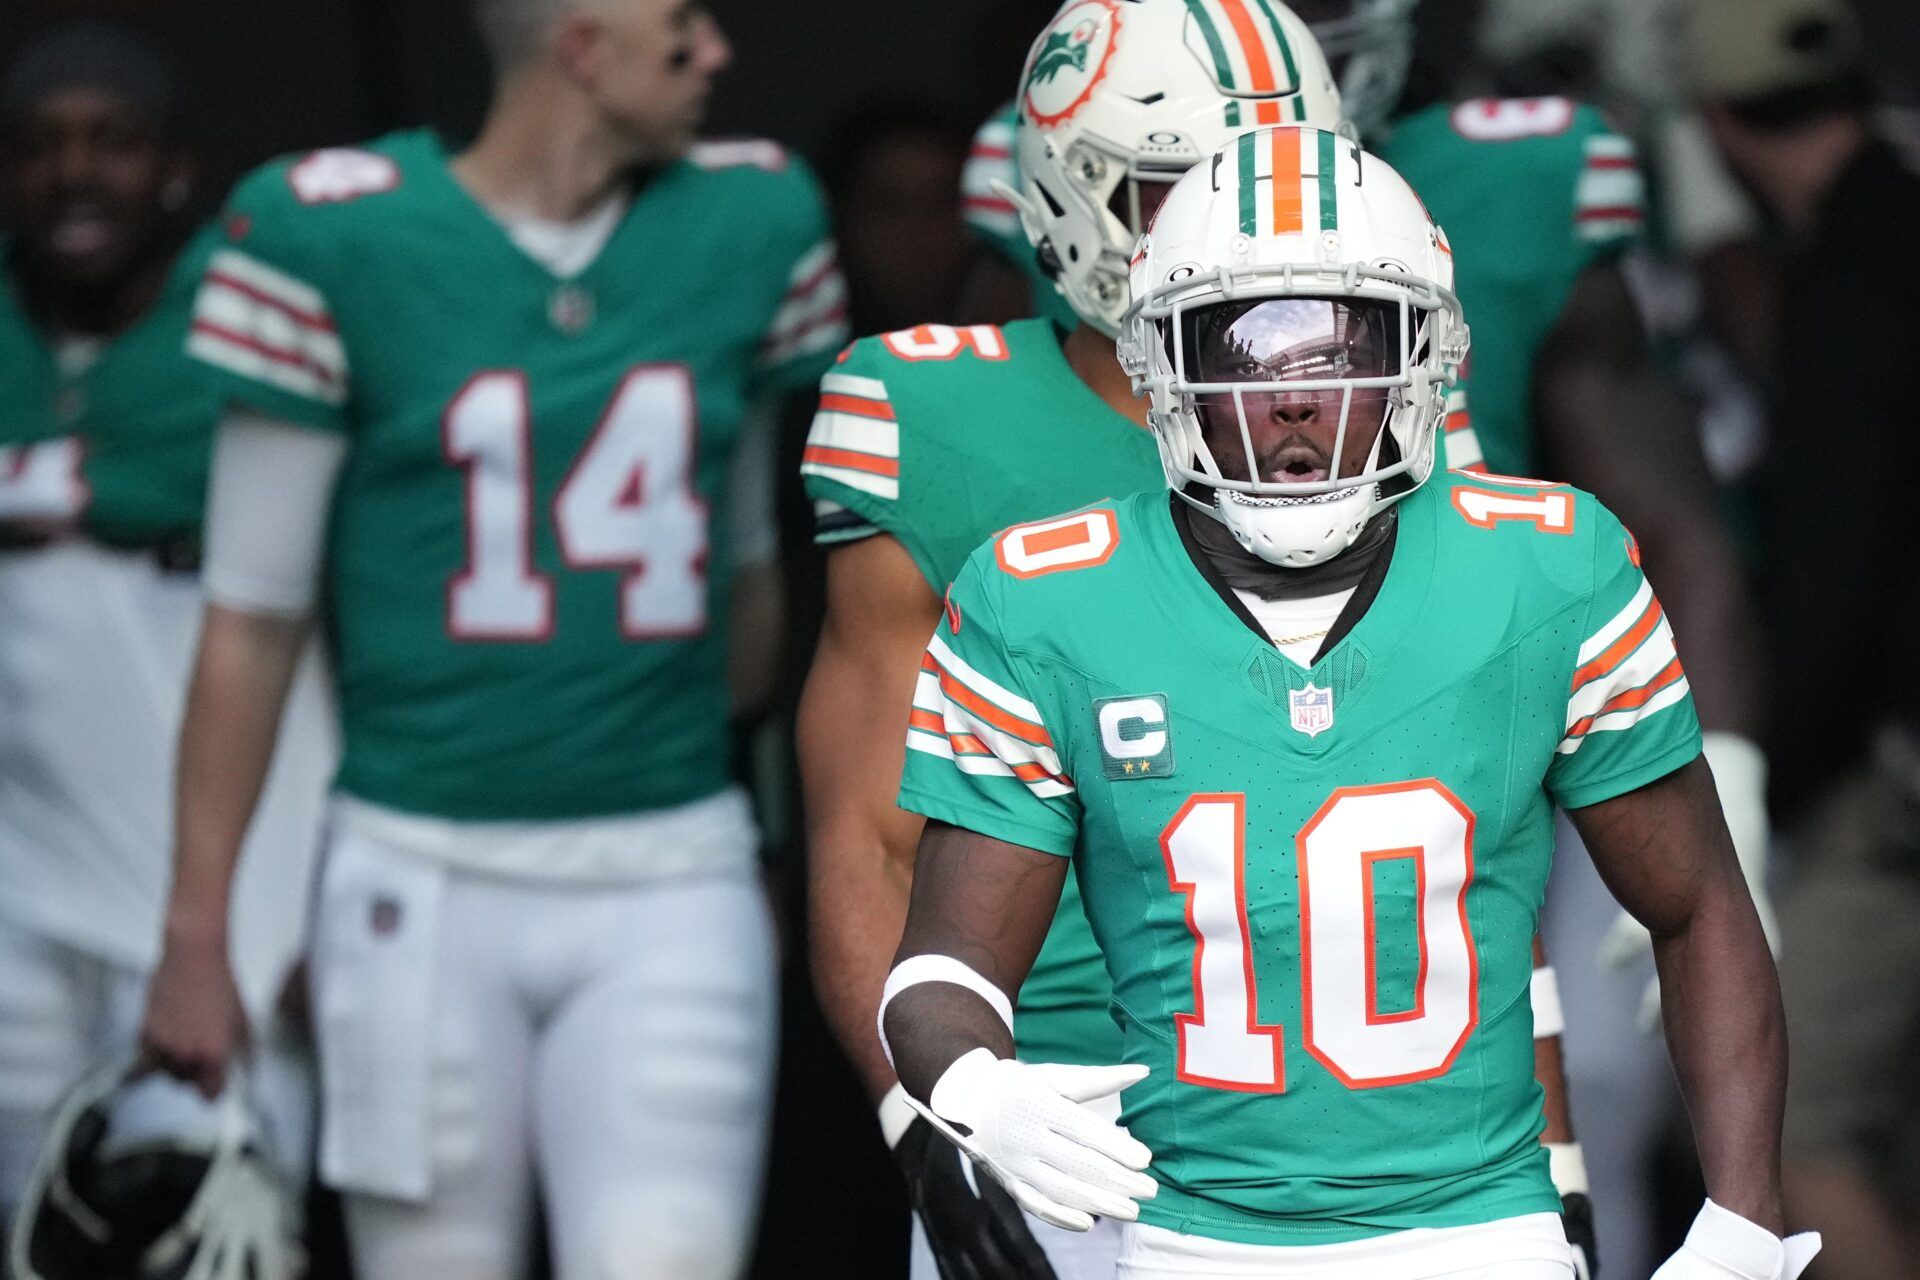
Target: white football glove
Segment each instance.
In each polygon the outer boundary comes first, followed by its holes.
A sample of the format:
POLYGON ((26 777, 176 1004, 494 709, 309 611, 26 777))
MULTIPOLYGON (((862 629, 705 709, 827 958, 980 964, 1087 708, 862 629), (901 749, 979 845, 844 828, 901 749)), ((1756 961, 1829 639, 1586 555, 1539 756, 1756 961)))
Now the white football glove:
POLYGON ((1138 1218, 1138 1202, 1157 1196, 1158 1182, 1144 1173, 1152 1153, 1122 1127, 1079 1104, 1117 1094, 1148 1076, 1145 1065, 1100 1067, 1020 1063, 979 1047, 956 1060, 936 1083, 927 1105, 909 1097, 912 1106, 1000 1184, 1026 1212, 1059 1227, 1082 1232, 1092 1228, 1094 1215, 1129 1221, 1138 1218))
MULTIPOLYGON (((1770 946, 1778 950, 1777 925, 1766 885, 1770 830, 1766 805, 1767 764, 1757 745, 1737 734, 1716 731, 1704 734, 1704 750, 1716 784, 1733 844, 1770 946)), ((1597 954, 1604 967, 1617 970, 1627 968, 1651 954, 1652 938, 1645 926, 1623 911, 1603 938, 1597 954)), ((1661 1022, 1658 976, 1649 980, 1638 1015, 1639 1027, 1650 1035, 1658 1031, 1661 1022)))
POLYGON ((1783 1240, 1766 1229, 1708 1200, 1694 1221, 1680 1250, 1655 1272, 1652 1280, 1796 1280, 1821 1249, 1821 1236, 1815 1232, 1798 1233, 1783 1240))

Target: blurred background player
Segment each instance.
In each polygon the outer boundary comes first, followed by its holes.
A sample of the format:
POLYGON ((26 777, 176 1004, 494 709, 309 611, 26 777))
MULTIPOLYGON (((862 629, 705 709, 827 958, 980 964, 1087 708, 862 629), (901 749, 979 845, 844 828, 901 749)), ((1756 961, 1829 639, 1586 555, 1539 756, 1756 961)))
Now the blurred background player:
MULTIPOLYGON (((828 377, 802 469, 819 514, 818 540, 830 549, 827 624, 801 709, 800 742, 811 839, 815 969, 823 1003, 876 1098, 888 1140, 906 1171, 918 1213, 915 1274, 969 1275, 970 1268, 1046 1275, 1012 1203, 990 1186, 977 1194, 950 1145, 910 1114, 869 1031, 895 922, 903 918, 919 821, 892 804, 902 747, 881 734, 851 742, 844 726, 897 723, 911 691, 925 632, 938 617, 938 597, 973 543, 1016 520, 1156 484, 1159 460, 1113 352, 1133 242, 1172 181, 1209 150, 1262 120, 1341 122, 1339 100, 1314 40, 1286 7, 1152 0, 1118 6, 1079 0, 1065 5, 1035 43, 1024 75, 1021 190, 1009 199, 1074 320, 1030 319, 1003 327, 926 325, 859 342, 828 377), (1252 41, 1235 56, 1257 59, 1262 77, 1245 97, 1208 51, 1244 18, 1252 41)), ((1058 930, 1021 995, 1021 1052, 1038 1061, 1111 1061, 1110 993, 1070 880, 1058 930)), ((1039 1225, 1054 1274, 1080 1276, 1111 1266, 1112 1223, 1080 1238, 1039 1225)), ((1558 1143, 1568 1141, 1555 1046, 1543 1051, 1558 1143)))
POLYGON ((1831 0, 1702 0, 1691 14, 1688 45, 1705 120, 1718 149, 1764 210, 1780 242, 1788 306, 1781 311, 1770 385, 1773 451, 1763 469, 1766 584, 1775 687, 1825 662, 1843 661, 1849 676, 1829 694, 1776 714, 1769 743, 1779 782, 1774 795, 1798 860, 1796 881, 1782 901, 1789 1025, 1796 1049, 1785 1150, 1789 1210, 1826 1228, 1835 1246, 1816 1274, 1850 1280, 1900 1280, 1920 1274, 1920 1100, 1908 1057, 1920 1030, 1920 878, 1915 875, 1920 839, 1920 718, 1902 637, 1910 633, 1914 592, 1904 557, 1860 556, 1858 548, 1892 545, 1906 534, 1905 474, 1917 427, 1898 331, 1864 318, 1901 312, 1920 283, 1920 258, 1905 227, 1920 199, 1920 168, 1877 125, 1860 30, 1849 10, 1831 0), (1788 478, 1808 424, 1825 424, 1827 466, 1853 480, 1843 503, 1822 502, 1788 478))
POLYGON ((1441 469, 1437 439, 1467 339, 1446 239, 1400 176, 1335 133, 1281 126, 1245 134, 1173 187, 1136 255, 1120 355, 1145 394, 1170 486, 1010 529, 975 551, 952 590, 916 693, 900 803, 927 816, 906 935, 883 997, 883 1033, 914 1102, 1034 1213, 1084 1230, 1093 1214, 1124 1218, 1121 1278, 1333 1276, 1550 1280, 1575 1274, 1540 1133, 1528 988, 1536 920, 1554 849, 1554 806, 1570 809, 1624 901, 1658 933, 1674 1059, 1692 1104, 1712 1202, 1660 1277, 1796 1277, 1818 1238, 1783 1242, 1777 1145, 1787 1057, 1773 965, 1714 796, 1683 670, 1629 534, 1592 498, 1564 487, 1441 469), (1016 1062, 1012 1011, 1065 877, 1070 854, 1124 1014, 1122 1052, 1098 1065, 1016 1062), (1127 1135, 1094 1105, 1124 1089, 1127 1135), (1295 592, 1259 593, 1261 578, 1291 579, 1295 592))
MULTIPOLYGON (((180 132, 181 80, 168 59, 126 29, 71 22, 46 32, 0 73, 0 199, 9 228, 0 301, 0 443, 30 441, 0 448, 0 1028, 0 1210, 10 1215, 34 1164, 53 1105, 88 1069, 133 1049, 147 976, 157 958, 165 893, 175 750, 200 616, 199 530, 220 394, 211 376, 184 356, 194 293, 210 247, 187 217, 197 168, 180 132)), ((264 1021, 296 947, 333 742, 321 681, 309 669, 291 696, 274 771, 245 851, 232 956, 251 1018, 264 1021)))
MULTIPOLYGON (((1458 291, 1475 332, 1475 356, 1451 402, 1444 442, 1448 465, 1512 475, 1553 474, 1597 493, 1634 531, 1684 633, 1717 786, 1766 920, 1765 763, 1755 743, 1758 668, 1757 631, 1735 556, 1720 521, 1692 410, 1655 359, 1620 261, 1642 232, 1643 186, 1632 145, 1591 108, 1563 98, 1424 101, 1411 83, 1417 0, 1301 0, 1296 9, 1318 36, 1338 79, 1348 115, 1379 154, 1408 178, 1452 240, 1459 267, 1458 291)), ((1608 1219, 1606 1235, 1621 1240, 1618 1262, 1628 1275, 1649 1268, 1650 1204, 1641 1170, 1664 1111, 1646 1101, 1667 1092, 1665 1055, 1630 1031, 1651 1024, 1647 935, 1614 902, 1583 856, 1563 857, 1545 919, 1549 954, 1562 959, 1600 954, 1608 969, 1627 969, 1629 982, 1585 962, 1557 966, 1581 1047, 1567 1068, 1587 1165, 1608 1219)), ((998 190, 1017 183, 1009 117, 981 128, 964 183, 969 219, 999 260, 1043 281, 1033 295, 1044 298, 1046 269, 1017 234, 1017 212, 998 190)), ((1251 83, 1263 70, 1231 24, 1222 22, 1206 50, 1226 76, 1251 83)), ((1005 269, 988 266, 969 287, 970 299, 1007 299, 1014 287, 1005 269)))
POLYGON ((189 349, 220 376, 229 407, 219 435, 208 529, 208 616, 183 743, 177 866, 165 956, 148 1008, 144 1044, 167 1070, 216 1089, 236 1041, 221 925, 233 858, 250 815, 291 664, 318 601, 336 658, 345 742, 314 940, 314 1005, 322 1046, 322 1175, 341 1191, 360 1280, 521 1275, 537 1174, 559 1279, 735 1276, 743 1267, 757 1207, 774 1047, 773 946, 748 802, 728 776, 728 716, 758 696, 777 640, 765 471, 745 430, 754 400, 815 378, 844 339, 844 295, 818 194, 805 168, 773 143, 693 141, 730 47, 705 7, 682 0, 482 0, 475 11, 496 71, 495 98, 476 142, 454 155, 425 130, 279 162, 247 179, 230 203, 198 297, 189 349))

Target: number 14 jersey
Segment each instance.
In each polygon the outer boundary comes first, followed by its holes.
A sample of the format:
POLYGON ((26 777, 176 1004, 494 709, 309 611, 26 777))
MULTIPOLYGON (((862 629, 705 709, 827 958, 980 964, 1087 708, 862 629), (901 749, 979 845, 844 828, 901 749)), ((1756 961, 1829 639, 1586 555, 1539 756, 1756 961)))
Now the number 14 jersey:
POLYGON ((546 820, 628 813, 687 803, 727 784, 725 642, 730 561, 724 476, 749 402, 763 391, 817 380, 845 338, 845 301, 820 197, 804 167, 769 142, 709 144, 651 176, 593 263, 563 279, 525 254, 457 182, 437 138, 422 131, 270 165, 245 181, 231 202, 197 302, 189 350, 219 372, 232 399, 285 420, 349 437, 328 546, 327 617, 337 666, 345 748, 339 786, 380 805, 457 820, 546 820))
POLYGON ((1448 472, 1402 502, 1390 562, 1366 614, 1310 667, 1295 666, 1232 610, 1190 555, 1163 491, 1012 529, 975 554, 955 585, 917 686, 901 803, 923 815, 1074 860, 1089 920, 1113 979, 1126 1060, 1152 1069, 1125 1097, 1125 1123, 1153 1150, 1161 1195, 1142 1206, 1142 1220, 1185 1233, 1257 1244, 1305 1245, 1559 1209, 1546 1169, 1528 994, 1532 938, 1553 850, 1552 807, 1597 804, 1666 775, 1697 756, 1701 738, 1673 639, 1624 528, 1590 497, 1570 489, 1448 472))

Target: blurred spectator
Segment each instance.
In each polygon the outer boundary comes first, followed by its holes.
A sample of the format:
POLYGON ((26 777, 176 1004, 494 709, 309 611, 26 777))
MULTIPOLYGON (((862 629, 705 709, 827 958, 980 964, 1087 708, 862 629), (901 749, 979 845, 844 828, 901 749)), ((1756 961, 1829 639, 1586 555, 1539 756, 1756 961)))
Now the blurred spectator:
MULTIPOLYGON (((155 961, 168 869, 173 752, 199 618, 198 537, 218 395, 184 357, 192 296, 207 250, 186 219, 198 166, 177 131, 183 83, 170 62, 127 30, 91 23, 56 27, 23 51, 0 78, 0 196, 10 228, 0 303, 0 545, 0 927, 0 1209, 11 1209, 31 1168, 53 1104, 102 1058, 131 1051, 147 975, 155 961)), ((318 679, 304 680, 241 885, 247 923, 233 945, 247 1005, 258 1023, 291 959, 331 747, 318 679)))
POLYGON ((1907 538, 1906 478, 1919 463, 1920 414, 1907 390, 1911 353, 1903 321, 1920 286, 1920 250, 1907 227, 1920 200, 1920 174, 1870 126, 1871 101, 1854 17, 1836 0, 1704 0, 1695 16, 1693 57, 1706 122, 1727 162, 1757 197, 1785 240, 1786 282, 1767 467, 1776 808, 1798 839, 1803 870, 1783 913, 1786 996, 1795 1058, 1786 1135, 1791 1209, 1830 1242, 1818 1274, 1855 1280, 1914 1276, 1920 1245, 1911 1214, 1920 1204, 1920 1086, 1907 1063, 1920 1020, 1920 692, 1905 652, 1920 586, 1909 558, 1885 553, 1907 538))
POLYGON ((820 172, 831 204, 849 291, 853 333, 867 334, 904 328, 947 315, 967 264, 969 243, 959 204, 961 174, 971 139, 967 128, 926 107, 877 99, 851 112, 824 150, 820 172))

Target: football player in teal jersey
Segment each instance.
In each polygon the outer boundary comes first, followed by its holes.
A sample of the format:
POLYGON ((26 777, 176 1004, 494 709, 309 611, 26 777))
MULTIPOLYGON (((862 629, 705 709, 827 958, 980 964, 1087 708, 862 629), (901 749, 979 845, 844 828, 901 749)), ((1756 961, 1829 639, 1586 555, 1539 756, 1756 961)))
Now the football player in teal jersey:
POLYGON ((729 777, 729 662, 763 680, 777 635, 729 622, 760 611, 773 582, 766 439, 747 439, 755 401, 816 379, 845 340, 844 293, 816 185, 799 161, 768 141, 695 142, 707 97, 731 50, 707 9, 693 0, 482 0, 475 10, 496 69, 495 97, 476 141, 457 154, 423 131, 276 162, 246 178, 230 202, 198 295, 188 350, 219 377, 224 400, 207 525, 208 614, 183 741, 175 889, 144 1036, 150 1054, 169 1070, 215 1089, 236 1044, 220 937, 233 855, 249 815, 291 655, 317 615, 333 654, 345 741, 314 928, 313 999, 322 1048, 321 1174, 342 1191, 356 1268, 364 1279, 520 1275, 538 1186, 558 1277, 733 1277, 743 1268, 757 1208, 774 1050, 773 945, 748 800, 729 777))
MULTIPOLYGON (((207 240, 191 236, 192 157, 179 135, 180 80, 171 63, 128 29, 90 22, 62 24, 40 34, 0 75, 0 202, 11 234, 0 270, 0 708, 0 1044, 0 1222, 11 1219, 58 1101, 88 1069, 132 1050, 166 897, 174 754, 202 603, 195 574, 203 497, 219 400, 212 379, 182 353, 207 240)), ((247 850, 241 890, 248 922, 234 941, 238 980, 256 1019, 272 1007, 299 928, 332 744, 318 671, 308 670, 285 726, 277 770, 247 850)))
POLYGON ((1656 937, 1671 1050, 1691 1107, 1711 1198, 1658 1280, 1792 1280, 1818 1249, 1817 1236, 1782 1240, 1777 1163, 1786 1051, 1774 966, 1714 795, 1685 671, 1630 534, 1598 501, 1570 487, 1444 470, 1439 439, 1448 390, 1469 348, 1448 242, 1400 175, 1339 134, 1285 125, 1246 133, 1174 186, 1135 257, 1121 359, 1148 400, 1169 486, 1011 527, 975 552, 953 587, 917 678, 900 803, 926 817, 906 932, 882 999, 879 1028, 913 1104, 1028 1209, 1070 1230, 1123 1219, 1120 1280, 1356 1275, 1375 1280, 1562 1280, 1575 1275, 1543 1149, 1528 994, 1535 926, 1553 852, 1553 808, 1571 811, 1609 883, 1656 937), (1103 1064, 1018 1060, 1012 1003, 1045 937, 1070 861, 1113 984, 1122 1051, 1103 1064), (1121 1095, 1123 1128, 1096 1105, 1121 1095))
MULTIPOLYGON (((1475 354, 1450 403, 1443 445, 1449 464, 1524 476, 1547 469, 1601 495, 1644 542, 1651 571, 1693 645, 1693 674, 1723 805, 1765 920, 1771 916, 1764 890, 1767 844, 1764 761, 1751 737, 1757 730, 1758 634, 1737 560, 1721 526, 1692 415, 1652 356, 1620 259, 1639 240, 1644 189, 1632 147, 1592 108, 1562 99, 1486 100, 1404 109, 1401 98, 1414 52, 1414 0, 1296 0, 1339 78, 1347 114, 1381 155, 1405 175, 1452 237, 1459 256, 1459 293, 1476 333, 1475 354)), ((1628 1035, 1637 1015, 1647 1020, 1653 989, 1583 964, 1571 970, 1569 994, 1590 1030, 1578 1093, 1610 1122, 1594 1135, 1595 1183, 1628 1192, 1658 1110, 1644 1103, 1666 1072, 1659 1050, 1628 1035)), ((968 217, 997 257, 1038 280, 1042 308, 1063 286, 1019 233, 1018 211, 1006 193, 1022 189, 1012 145, 1018 105, 981 129, 965 180, 968 217)), ((1581 861, 1570 863, 1550 917, 1561 958, 1598 947, 1609 966, 1650 974, 1646 931, 1619 910, 1581 861)), ((1258 12, 1256 0, 1208 0, 1204 53, 1240 86, 1255 84, 1263 71, 1243 39, 1241 16, 1258 12)), ((1608 1212, 1630 1273, 1647 1232, 1642 1197, 1624 1193, 1608 1212)), ((1586 1174, 1570 1166, 1566 1184, 1579 1186, 1586 1174)))
MULTIPOLYGON (((1026 1221, 990 1183, 978 1192, 952 1147, 910 1113, 872 1034, 872 1017, 905 908, 919 820, 894 806, 910 688, 943 591, 978 541, 1008 525, 1069 504, 1158 483, 1158 456, 1114 354, 1113 337, 1125 306, 1127 260, 1141 222, 1170 182, 1210 149, 1262 119, 1340 121, 1340 107, 1313 39, 1283 5, 1267 6, 1250 32, 1261 60, 1263 93, 1229 96, 1185 0, 1120 4, 1068 2, 1035 44, 1026 79, 1036 114, 1050 119, 1025 137, 1038 178, 1025 200, 1033 238, 1057 264, 1072 323, 1030 319, 1002 327, 930 325, 857 342, 828 376, 802 469, 819 513, 819 541, 828 548, 829 615, 801 709, 800 745, 809 821, 814 970, 823 1005, 877 1100, 888 1142, 906 1172, 917 1213, 914 1276, 1108 1276, 1117 1225, 1075 1237, 1026 1221), (1166 57, 1166 50, 1188 47, 1201 56, 1166 57)), ((1020 994, 1020 1050, 1035 1061, 1110 1062, 1119 1035, 1108 1008, 1111 989, 1069 879, 1056 930, 1020 994)), ((1542 1078, 1554 1090, 1552 1139, 1562 1165, 1572 1153, 1560 1095, 1557 1040, 1542 1040, 1542 1078)), ((1209 0, 1214 22, 1228 28, 1227 7, 1209 0)))

